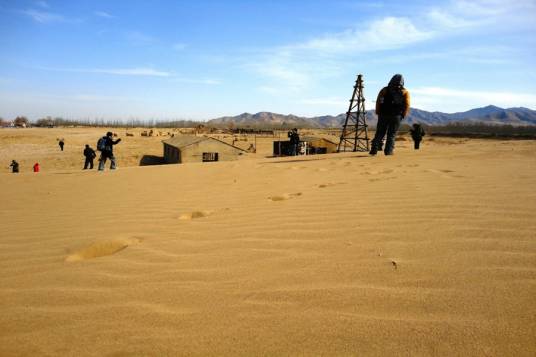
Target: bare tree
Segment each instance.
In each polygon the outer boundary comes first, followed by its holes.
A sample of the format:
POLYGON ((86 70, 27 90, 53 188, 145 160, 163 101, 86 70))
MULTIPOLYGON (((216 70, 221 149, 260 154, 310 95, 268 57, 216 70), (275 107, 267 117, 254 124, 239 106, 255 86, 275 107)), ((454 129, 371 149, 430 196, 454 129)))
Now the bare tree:
POLYGON ((27 127, 29 123, 28 119, 24 116, 17 116, 13 122, 16 127, 27 127))

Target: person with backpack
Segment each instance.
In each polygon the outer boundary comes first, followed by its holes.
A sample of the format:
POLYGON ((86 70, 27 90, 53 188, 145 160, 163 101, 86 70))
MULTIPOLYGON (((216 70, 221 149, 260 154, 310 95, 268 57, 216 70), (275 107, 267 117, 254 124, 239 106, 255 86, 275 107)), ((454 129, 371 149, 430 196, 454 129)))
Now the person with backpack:
POLYGON ((89 169, 93 169, 94 164, 93 161, 96 156, 96 154, 94 150, 87 144, 86 143, 85 148, 83 153, 85 157, 84 169, 85 171, 88 167, 89 165, 89 169))
POLYGON ((62 152, 64 149, 65 142, 63 138, 59 139, 58 140, 58 144, 62 152))
POLYGON ((376 113, 378 116, 378 121, 375 135, 371 146, 370 155, 376 155, 379 149, 380 151, 383 138, 387 135, 384 151, 384 155, 393 155, 396 134, 400 126, 401 121, 408 115, 410 108, 410 97, 409 93, 404 87, 404 77, 400 74, 395 74, 391 79, 387 87, 382 88, 378 95, 376 103, 376 113))
POLYGON ((412 138, 414 141, 414 150, 418 150, 420 146, 420 142, 422 141, 422 137, 425 136, 425 132, 421 125, 418 123, 414 123, 410 131, 412 138))
POLYGON ((115 158, 113 154, 113 146, 119 143, 121 140, 120 138, 114 141, 112 138, 114 134, 111 132, 107 132, 106 136, 99 139, 97 143, 97 148, 101 153, 98 170, 103 172, 105 163, 108 158, 111 162, 110 169, 112 170, 116 169, 116 162, 115 158))

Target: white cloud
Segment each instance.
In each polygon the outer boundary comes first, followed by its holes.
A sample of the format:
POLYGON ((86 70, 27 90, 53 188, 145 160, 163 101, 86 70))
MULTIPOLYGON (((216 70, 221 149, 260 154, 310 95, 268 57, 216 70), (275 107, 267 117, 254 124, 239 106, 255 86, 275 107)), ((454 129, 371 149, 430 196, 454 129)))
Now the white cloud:
POLYGON ((138 31, 129 31, 125 33, 125 35, 126 39, 133 45, 139 46, 143 46, 152 44, 158 41, 157 40, 157 39, 153 37, 138 31))
POLYGON ((424 31, 417 29, 411 20, 407 18, 391 17, 386 17, 369 24, 366 30, 354 29, 350 29, 341 33, 331 34, 307 41, 306 43, 294 46, 296 48, 317 51, 321 53, 355 53, 395 49, 403 47, 432 38, 434 34, 430 31, 424 31))
POLYGON ((35 4, 40 7, 43 8, 48 8, 50 7, 48 3, 45 1, 36 1, 35 4))
POLYGON ((26 9, 28 10, 22 10, 21 12, 25 15, 33 19, 34 21, 45 24, 47 23, 62 22, 69 22, 73 20, 69 20, 63 16, 58 14, 31 9, 26 9))
POLYGON ((116 75, 131 76, 142 76, 165 77, 171 77, 174 75, 171 73, 166 71, 156 70, 152 68, 145 67, 127 68, 92 68, 88 69, 72 68, 60 68, 38 67, 34 67, 37 69, 49 71, 67 72, 88 73, 95 73, 116 75))
POLYGON ((212 79, 208 78, 200 79, 188 78, 180 77, 176 77, 172 79, 173 82, 184 83, 197 84, 214 85, 218 85, 222 83, 222 81, 217 79, 212 79))
POLYGON ((115 69, 96 69, 78 70, 81 72, 100 73, 117 75, 134 76, 145 76, 166 77, 170 77, 171 73, 169 72, 156 70, 151 68, 119 68, 115 69))
POLYGON ((187 48, 188 45, 184 43, 176 43, 172 45, 172 48, 176 51, 181 51, 187 48))
POLYGON ((33 67, 40 70, 64 72, 89 73, 104 74, 123 76, 159 77, 166 78, 173 82, 195 84, 214 85, 218 85, 222 83, 222 80, 211 78, 201 78, 199 79, 182 77, 168 71, 158 70, 153 68, 147 67, 123 68, 59 68, 37 67, 33 67))
POLYGON ((533 0, 519 0, 515 1, 493 0, 451 0, 449 3, 441 8, 435 7, 428 11, 425 17, 429 21, 429 25, 437 28, 445 34, 454 29, 474 28, 479 27, 487 31, 508 30, 514 27, 534 22, 534 15, 536 12, 536 2, 533 0))
POLYGON ((432 32, 419 30, 408 18, 388 17, 372 22, 363 30, 356 28, 339 33, 329 34, 300 43, 288 45, 262 51, 250 57, 244 67, 253 71, 268 81, 259 88, 267 93, 276 94, 271 88, 278 88, 277 93, 297 94, 301 95, 315 86, 318 81, 327 78, 333 78, 341 74, 344 68, 348 66, 348 59, 367 52, 380 51, 400 48, 429 39, 433 36, 432 32))
POLYGON ((453 14, 446 11, 437 9, 433 9, 428 13, 428 17, 432 24, 432 26, 439 27, 443 29, 463 29, 476 26, 482 24, 482 20, 473 20, 466 19, 462 17, 453 15, 453 14))
POLYGON ((95 10, 94 15, 104 18, 111 19, 116 17, 104 11, 96 11, 95 10))
POLYGON ((429 110, 458 111, 470 109, 491 104, 506 108, 511 107, 518 107, 520 106, 532 108, 536 107, 536 95, 531 93, 479 91, 462 90, 438 87, 419 87, 411 90, 412 98, 412 106, 423 109, 429 110))

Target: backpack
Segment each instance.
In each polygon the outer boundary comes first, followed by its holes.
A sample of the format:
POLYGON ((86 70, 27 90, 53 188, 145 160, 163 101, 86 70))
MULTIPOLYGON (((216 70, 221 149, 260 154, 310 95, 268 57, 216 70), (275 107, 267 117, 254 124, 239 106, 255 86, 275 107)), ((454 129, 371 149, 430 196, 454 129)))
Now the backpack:
POLYGON ((106 150, 106 143, 107 139, 106 136, 104 136, 99 139, 96 146, 98 151, 102 151, 106 150))
POLYGON ((406 105, 404 96, 402 90, 394 89, 387 87, 387 91, 383 98, 383 101, 381 110, 382 114, 389 115, 402 115, 406 109, 406 105))

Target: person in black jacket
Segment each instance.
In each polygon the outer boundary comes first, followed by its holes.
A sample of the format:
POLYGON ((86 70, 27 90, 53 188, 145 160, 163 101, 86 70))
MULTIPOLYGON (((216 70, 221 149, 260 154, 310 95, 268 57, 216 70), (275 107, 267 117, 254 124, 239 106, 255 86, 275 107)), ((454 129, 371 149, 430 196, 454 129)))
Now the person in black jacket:
POLYGON ((410 130, 410 131, 412 138, 414 141, 414 150, 418 150, 420 146, 420 142, 422 141, 422 137, 425 136, 425 132, 421 125, 415 122, 410 130))
POLYGON ((382 88, 378 95, 376 103, 376 113, 378 116, 378 122, 370 153, 370 155, 376 155, 381 148, 384 137, 386 137, 384 152, 385 155, 393 155, 395 143, 395 138, 401 122, 409 113, 410 109, 410 97, 409 93, 404 87, 404 77, 400 74, 395 74, 391 79, 387 87, 382 88))
POLYGON ((289 154, 290 156, 294 156, 298 155, 298 149, 300 140, 297 128, 295 128, 287 133, 290 140, 290 147, 289 154))
POLYGON ((58 140, 58 144, 62 152, 64 150, 64 146, 65 142, 63 138, 58 140))
POLYGON ((19 173, 19 163, 14 160, 12 160, 12 164, 11 162, 10 167, 12 167, 12 173, 19 173))
POLYGON ((93 169, 94 164, 93 161, 96 156, 96 154, 94 150, 87 144, 86 143, 85 148, 83 153, 85 157, 84 170, 88 168, 89 165, 89 169, 93 169))
POLYGON ((101 151, 101 155, 99 161, 99 165, 98 170, 103 172, 105 163, 108 158, 111 162, 110 169, 112 170, 116 169, 116 162, 115 158, 113 154, 113 146, 119 143, 121 140, 120 138, 114 141, 112 138, 113 134, 112 132, 107 132, 106 136, 102 138, 105 141, 104 146, 101 151))

